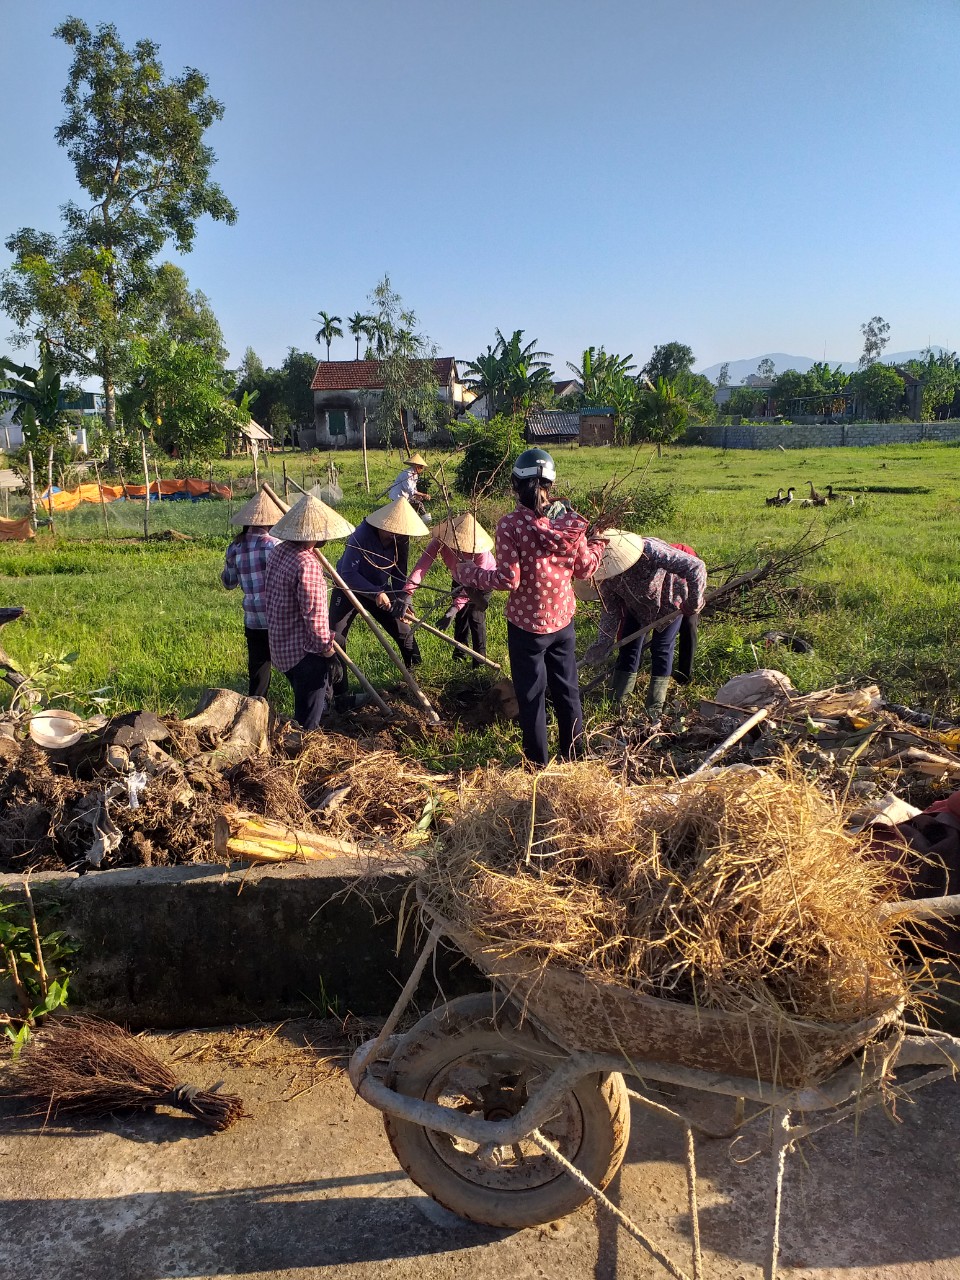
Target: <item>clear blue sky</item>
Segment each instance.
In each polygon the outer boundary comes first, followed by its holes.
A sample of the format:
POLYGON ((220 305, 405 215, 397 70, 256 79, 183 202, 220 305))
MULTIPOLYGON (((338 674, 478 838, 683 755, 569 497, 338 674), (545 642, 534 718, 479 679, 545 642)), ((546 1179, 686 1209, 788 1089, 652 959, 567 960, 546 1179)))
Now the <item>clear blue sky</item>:
MULTIPOLYGON (((365 306, 367 293, 385 270, 444 353, 472 359, 501 329, 523 328, 563 364, 591 343, 646 358, 653 344, 677 338, 692 345, 700 365, 771 351, 849 359, 859 354, 861 322, 879 312, 891 323, 891 352, 937 343, 960 348, 960 6, 952 0, 599 0, 187 0, 0 0, 5 57, 0 102, 4 161, 0 203, 0 239, 24 224, 56 230, 58 205, 75 194, 71 167, 53 140, 70 51, 49 33, 68 14, 116 24, 124 41, 155 39, 168 74, 196 65, 227 110, 210 139, 219 157, 215 175, 240 211, 236 227, 201 223, 194 252, 183 262, 193 286, 210 296, 235 362, 250 344, 267 363, 279 362, 289 344, 314 350, 312 319, 321 307, 344 316, 365 306)), ((350 359, 354 346, 345 339, 332 354, 350 359)))

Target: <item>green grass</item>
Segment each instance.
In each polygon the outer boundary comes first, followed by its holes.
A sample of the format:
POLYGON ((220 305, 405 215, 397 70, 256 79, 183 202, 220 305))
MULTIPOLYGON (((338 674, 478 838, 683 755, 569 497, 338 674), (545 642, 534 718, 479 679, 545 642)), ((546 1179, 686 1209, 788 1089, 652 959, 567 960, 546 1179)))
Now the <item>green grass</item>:
MULTIPOLYGON (((665 494, 664 514, 646 522, 644 532, 693 544, 710 564, 723 564, 743 553, 759 556, 793 541, 807 527, 838 534, 803 570, 804 598, 762 622, 715 621, 702 626, 696 694, 707 692, 733 673, 755 666, 753 644, 763 664, 781 667, 802 690, 846 680, 877 681, 889 698, 954 714, 960 712, 953 646, 960 613, 960 578, 956 548, 960 539, 960 447, 930 444, 796 452, 729 452, 700 448, 673 449, 650 461, 644 481, 665 494), (856 507, 768 509, 762 500, 781 486, 795 485, 799 500, 807 480, 858 494, 856 507), (815 643, 811 656, 762 650, 762 632, 772 627, 801 631, 815 643)), ((57 537, 43 531, 33 544, 0 544, 1 603, 27 605, 30 617, 5 629, 3 640, 12 656, 28 669, 46 653, 73 651, 80 655, 62 690, 66 700, 82 708, 84 691, 108 687, 115 706, 187 711, 206 685, 244 688, 245 655, 239 593, 225 593, 218 581, 235 503, 161 503, 151 507, 151 531, 174 528, 192 535, 189 543, 141 541, 142 503, 109 506, 110 538, 104 538, 101 509, 91 506, 57 517, 57 537)), ((561 486, 583 492, 632 467, 634 450, 556 449, 561 486)), ((364 494, 359 453, 336 454, 345 496, 342 512, 355 522, 383 499, 379 496, 398 469, 397 457, 371 452, 371 500, 364 494)), ((445 746, 419 747, 441 766, 499 756, 513 737, 500 732, 461 734, 445 746)), ((351 652, 377 683, 392 683, 394 671, 360 625, 351 632, 351 652)), ((422 684, 440 691, 454 669, 447 645, 426 637, 422 684)), ((325 476, 327 455, 286 455, 291 476, 309 483, 325 476)), ((506 649, 501 597, 495 597, 490 612, 490 655, 500 661, 506 649)), ((217 478, 250 479, 250 462, 244 459, 216 465, 217 478)), ((425 619, 442 611, 441 598, 423 590, 416 599, 425 619)), ((583 645, 594 630, 590 607, 577 616, 583 645)), ((279 707, 291 707, 286 682, 277 677, 274 691, 279 707)), ((273 458, 260 474, 280 484, 280 457, 273 458)), ((483 515, 491 525, 505 501, 485 504, 483 515)), ((449 578, 436 567, 427 584, 442 587, 449 578)))

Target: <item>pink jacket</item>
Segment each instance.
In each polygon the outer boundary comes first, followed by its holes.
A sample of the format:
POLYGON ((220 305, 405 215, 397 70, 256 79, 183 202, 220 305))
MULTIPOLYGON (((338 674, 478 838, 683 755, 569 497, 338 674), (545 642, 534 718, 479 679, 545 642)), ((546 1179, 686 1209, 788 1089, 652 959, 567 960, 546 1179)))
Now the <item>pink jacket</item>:
MULTIPOLYGON (((455 583, 461 581, 457 576, 457 569, 460 558, 456 551, 434 538, 429 543, 407 580, 405 590, 412 595, 428 572, 439 553, 450 572, 455 583)), ((485 570, 496 570, 496 561, 491 552, 478 552, 473 555, 469 562, 485 570)), ((459 612, 470 599, 465 592, 458 592, 453 599, 453 604, 459 612)))
POLYGON ((589 579, 600 564, 606 543, 599 538, 586 541, 587 520, 570 510, 555 520, 537 516, 528 508, 520 506, 500 519, 496 531, 496 569, 484 569, 462 562, 455 567, 456 581, 483 591, 504 590, 511 593, 505 611, 508 621, 526 631, 537 634, 549 634, 563 629, 573 618, 577 606, 572 587, 572 578, 589 579))

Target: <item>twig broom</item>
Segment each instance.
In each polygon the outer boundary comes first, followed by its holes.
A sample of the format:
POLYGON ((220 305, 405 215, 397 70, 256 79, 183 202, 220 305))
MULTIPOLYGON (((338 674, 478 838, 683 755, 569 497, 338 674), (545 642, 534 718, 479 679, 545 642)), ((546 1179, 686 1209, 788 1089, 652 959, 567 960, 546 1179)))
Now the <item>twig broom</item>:
POLYGON ((219 1084, 208 1090, 180 1083, 170 1069, 147 1051, 135 1037, 116 1024, 93 1017, 72 1015, 49 1020, 26 1044, 21 1055, 12 1065, 3 1091, 33 1106, 30 1114, 50 1115, 65 1112, 81 1115, 106 1115, 119 1110, 142 1110, 166 1105, 186 1113, 214 1130, 226 1130, 246 1115, 240 1097, 219 1094, 219 1084))

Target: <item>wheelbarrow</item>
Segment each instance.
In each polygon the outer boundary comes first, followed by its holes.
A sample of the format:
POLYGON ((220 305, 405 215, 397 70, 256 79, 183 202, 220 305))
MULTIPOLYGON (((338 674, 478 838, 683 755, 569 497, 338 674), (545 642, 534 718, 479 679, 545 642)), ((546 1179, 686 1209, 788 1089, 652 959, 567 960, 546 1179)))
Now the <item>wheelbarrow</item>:
MULTIPOLYGON (((360 1097, 383 1112, 390 1147, 413 1182, 434 1200, 460 1216, 492 1227, 517 1229, 542 1224, 570 1214, 592 1197, 678 1280, 690 1280, 687 1272, 659 1249, 603 1191, 623 1162, 629 1139, 631 1101, 675 1121, 685 1132, 693 1280, 703 1277, 698 1213, 695 1134, 731 1138, 762 1118, 773 1134, 770 1169, 770 1232, 765 1277, 776 1280, 784 1161, 798 1140, 881 1101, 895 1073, 898 1093, 911 1093, 960 1070, 960 1039, 907 1024, 898 1005, 843 1028, 783 1018, 775 1024, 744 1014, 705 1010, 643 995, 624 986, 554 967, 530 969, 528 961, 483 943, 421 902, 430 933, 413 971, 379 1036, 360 1047, 350 1059, 350 1077, 360 1097), (401 1036, 393 1033, 441 937, 447 937, 493 980, 492 991, 443 1003, 401 1036), (706 1130, 686 1113, 626 1087, 626 1077, 735 1099, 733 1126, 723 1135, 706 1130), (918 1067, 927 1069, 904 1080, 903 1071, 918 1067)), ((960 899, 939 899, 882 908, 927 918, 960 913, 960 899)))

